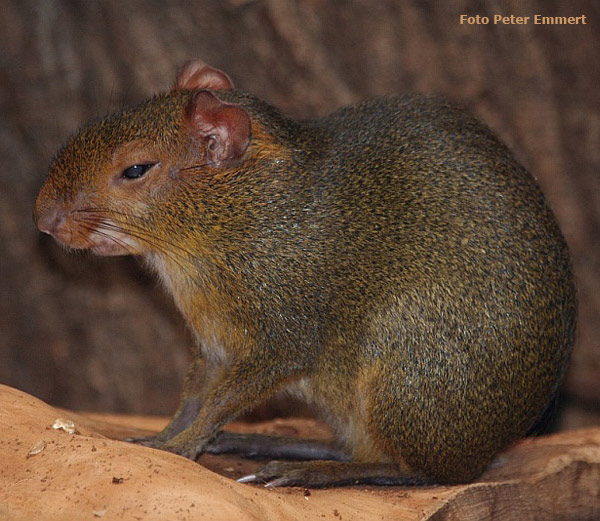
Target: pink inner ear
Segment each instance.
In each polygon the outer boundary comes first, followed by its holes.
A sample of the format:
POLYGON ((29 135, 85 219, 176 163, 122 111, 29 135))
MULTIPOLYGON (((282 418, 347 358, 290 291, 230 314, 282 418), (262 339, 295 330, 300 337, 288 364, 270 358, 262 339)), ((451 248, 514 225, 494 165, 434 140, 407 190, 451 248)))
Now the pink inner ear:
POLYGON ((201 89, 216 90, 230 90, 234 89, 233 83, 227 74, 217 69, 211 67, 200 60, 186 62, 177 75, 173 90, 197 90, 201 89))
POLYGON ((207 160, 215 167, 226 167, 229 162, 241 159, 249 144, 251 133, 251 121, 247 112, 239 106, 224 103, 211 92, 204 90, 195 94, 187 110, 187 117, 196 138, 205 148, 207 160))

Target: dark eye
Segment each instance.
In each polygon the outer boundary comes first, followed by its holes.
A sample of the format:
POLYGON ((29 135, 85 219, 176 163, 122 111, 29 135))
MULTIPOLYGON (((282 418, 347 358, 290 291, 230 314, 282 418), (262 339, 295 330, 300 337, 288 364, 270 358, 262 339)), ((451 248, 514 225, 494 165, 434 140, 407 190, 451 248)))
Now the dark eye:
POLYGON ((122 172, 121 177, 125 179, 137 179, 143 176, 154 164, 150 163, 151 164, 139 164, 131 166, 127 168, 122 172))

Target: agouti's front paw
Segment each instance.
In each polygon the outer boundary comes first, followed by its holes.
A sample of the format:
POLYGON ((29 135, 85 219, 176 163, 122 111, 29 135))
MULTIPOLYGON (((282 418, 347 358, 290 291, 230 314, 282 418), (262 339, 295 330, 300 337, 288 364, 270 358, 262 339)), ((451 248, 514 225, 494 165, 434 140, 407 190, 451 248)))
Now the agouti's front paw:
POLYGON ((185 431, 181 433, 165 442, 160 448, 167 451, 177 454, 191 460, 194 460, 202 454, 207 443, 207 440, 195 436, 191 433, 185 431))
POLYGON ((174 444, 172 442, 168 442, 161 447, 162 449, 184 457, 191 460, 195 460, 199 456, 202 454, 202 450, 198 450, 195 446, 191 446, 174 444))
POLYGON ((146 437, 128 438, 124 440, 130 442, 152 448, 163 450, 177 454, 192 460, 195 460, 202 452, 204 444, 190 443, 185 439, 178 439, 180 436, 176 436, 170 439, 165 439, 158 436, 150 436, 146 437))
POLYGON ((134 437, 126 438, 122 441, 124 441, 144 446, 159 449, 163 449, 166 442, 161 437, 157 435, 152 436, 140 437, 134 437))

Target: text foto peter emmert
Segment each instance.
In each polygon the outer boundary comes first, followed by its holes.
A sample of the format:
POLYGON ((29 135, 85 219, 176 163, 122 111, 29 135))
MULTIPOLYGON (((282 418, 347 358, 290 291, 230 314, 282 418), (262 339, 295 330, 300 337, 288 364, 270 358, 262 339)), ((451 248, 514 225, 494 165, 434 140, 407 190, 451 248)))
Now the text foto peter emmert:
POLYGON ((460 24, 469 25, 487 25, 491 23, 495 25, 525 25, 529 24, 542 25, 583 25, 587 24, 586 19, 586 15, 563 17, 559 16, 553 17, 544 16, 537 14, 530 16, 524 16, 508 15, 510 16, 499 15, 485 16, 460 14, 460 24))

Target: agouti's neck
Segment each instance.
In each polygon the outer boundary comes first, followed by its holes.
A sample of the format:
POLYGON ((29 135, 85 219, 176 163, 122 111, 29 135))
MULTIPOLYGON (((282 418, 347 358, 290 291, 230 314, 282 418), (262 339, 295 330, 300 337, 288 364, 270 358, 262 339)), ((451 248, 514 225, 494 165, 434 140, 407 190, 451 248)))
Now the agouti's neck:
POLYGON ((218 93, 226 101, 244 106, 252 116, 252 136, 243 160, 225 169, 200 168, 181 185, 179 194, 172 193, 164 203, 156 206, 158 214, 152 221, 159 224, 161 237, 177 247, 147 254, 146 261, 158 275, 192 328, 198 332, 207 328, 206 320, 216 323, 226 319, 222 315, 230 314, 243 305, 239 300, 267 299, 263 288, 281 288, 290 282, 276 279, 283 270, 270 268, 270 263, 294 256, 292 251, 298 244, 298 234, 306 234, 306 221, 314 211, 315 201, 313 177, 317 169, 310 166, 318 164, 318 146, 297 146, 305 140, 321 141, 316 137, 320 129, 286 119, 275 110, 240 93, 218 93), (174 219, 166 221, 163 215, 173 215, 174 219))

